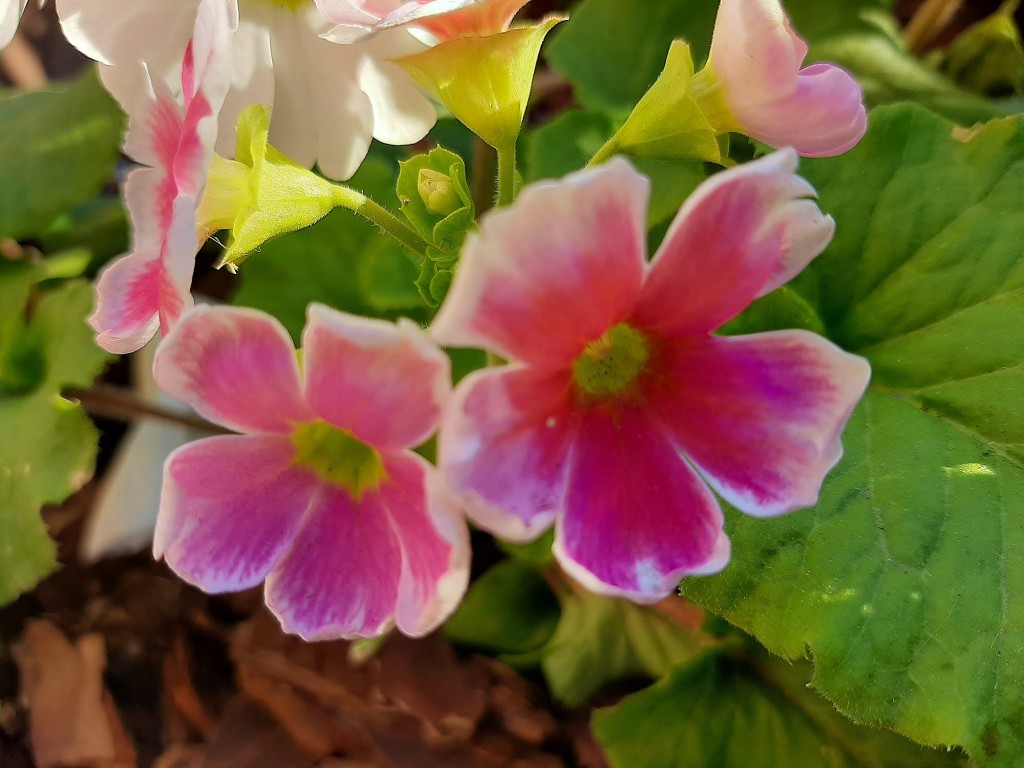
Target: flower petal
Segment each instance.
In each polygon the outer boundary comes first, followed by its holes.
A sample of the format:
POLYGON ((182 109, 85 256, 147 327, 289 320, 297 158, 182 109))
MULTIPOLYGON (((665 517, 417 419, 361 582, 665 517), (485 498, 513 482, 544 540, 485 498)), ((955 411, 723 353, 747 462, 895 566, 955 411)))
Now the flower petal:
POLYGON ((389 513, 402 550, 402 569, 395 616, 397 628, 408 636, 421 636, 433 630, 456 608, 464 593, 468 582, 470 555, 468 532, 465 521, 451 496, 441 487, 433 467, 416 454, 404 452, 387 455, 384 462, 388 479, 379 491, 381 505, 389 513))
POLYGON ((176 450, 167 460, 154 543, 154 556, 163 558, 184 579, 210 593, 242 590, 260 583, 290 544, 318 487, 314 473, 292 467, 294 450, 289 439, 278 436, 229 435, 202 439, 176 450))
POLYGON ((306 397, 317 415, 339 428, 351 431, 359 439, 377 448, 393 450, 415 446, 425 441, 435 430, 441 418, 441 411, 451 391, 449 358, 411 321, 401 320, 397 324, 343 313, 318 304, 310 304, 303 340, 306 397))
POLYGON ((665 335, 700 334, 713 330, 745 309, 754 298, 764 295, 790 279, 825 248, 835 230, 832 218, 823 214, 811 199, 816 193, 806 181, 794 173, 798 158, 792 150, 784 150, 720 173, 701 184, 680 209, 650 266, 634 320, 640 325, 665 335))
POLYGON ((293 545, 267 578, 266 600, 285 630, 311 640, 376 636, 390 627, 398 598, 402 566, 402 552, 389 515, 377 493, 366 493, 358 503, 341 486, 323 485, 293 545))
MULTIPOLYGON (((104 270, 96 284, 97 306, 88 321, 98 333, 97 344, 108 351, 118 354, 133 352, 140 348, 153 336, 158 328, 166 331, 193 302, 189 291, 197 246, 194 224, 195 200, 190 198, 180 198, 174 203, 168 230, 154 234, 145 230, 136 234, 136 241, 158 241, 160 251, 136 251, 114 262, 104 270)), ((146 213, 132 213, 136 221, 146 218, 146 213)))
POLYGON ((860 86, 850 74, 836 65, 819 62, 802 70, 798 73, 796 90, 788 96, 776 102, 762 106, 752 104, 737 117, 742 123, 746 133, 771 146, 778 147, 790 145, 801 155, 811 157, 828 157, 842 154, 858 143, 867 130, 867 115, 860 86), (792 115, 800 115, 795 121, 792 115))
POLYGON ((76 48, 90 58, 105 64, 126 64, 175 58, 179 60, 193 30, 199 0, 180 0, 170 3, 162 0, 58 0, 57 9, 64 35, 76 48))
POLYGON ((793 330, 724 338, 692 338, 665 347, 664 386, 653 385, 646 391, 649 407, 717 491, 734 506, 752 515, 776 515, 815 504, 825 474, 837 463, 842 453, 840 434, 867 385, 871 371, 865 359, 847 353, 821 337, 808 332, 793 330))
POLYGON ((443 479, 475 524, 503 538, 518 541, 532 540, 548 527, 562 508, 572 427, 569 374, 565 372, 544 373, 514 365, 474 372, 458 385, 439 434, 439 464, 443 479))
POLYGON ((433 336, 445 345, 483 347, 507 358, 546 368, 566 367, 583 347, 629 314, 639 291, 645 252, 645 213, 649 190, 648 181, 621 158, 575 173, 558 182, 542 182, 526 188, 513 206, 487 214, 479 231, 468 239, 452 287, 432 327, 433 336))
POLYGON ((157 350, 153 374, 160 387, 173 397, 190 405, 205 418, 235 431, 290 434, 296 422, 311 421, 314 417, 303 399, 297 356, 287 333, 280 323, 269 315, 251 309, 200 306, 185 315, 157 350))
POLYGON ((723 531, 723 515, 710 490, 678 454, 664 431, 642 411, 628 407, 612 410, 600 406, 587 413, 580 426, 569 471, 565 514, 557 522, 554 551, 563 569, 590 590, 648 604, 672 594, 683 575, 721 570, 728 558, 728 544, 723 531))

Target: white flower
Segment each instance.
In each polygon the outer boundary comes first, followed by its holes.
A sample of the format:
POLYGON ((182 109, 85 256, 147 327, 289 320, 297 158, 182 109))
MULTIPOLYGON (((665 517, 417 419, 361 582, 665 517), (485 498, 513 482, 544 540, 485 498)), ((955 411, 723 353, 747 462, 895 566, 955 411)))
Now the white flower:
MULTIPOLYGON (((385 143, 403 145, 418 142, 435 122, 435 110, 405 74, 387 60, 423 49, 423 45, 403 29, 388 30, 368 40, 350 45, 337 45, 320 37, 332 26, 320 16, 313 1, 225 0, 233 20, 231 86, 220 115, 217 153, 233 156, 235 124, 242 110, 254 102, 274 105, 270 141, 288 156, 310 167, 316 162, 325 176, 346 179, 359 167, 373 138, 385 143)), ((58 0, 57 7, 66 36, 77 48, 101 63, 102 81, 127 110, 146 84, 136 63, 145 62, 150 73, 173 85, 177 79, 177 67, 195 20, 197 0, 58 0)))

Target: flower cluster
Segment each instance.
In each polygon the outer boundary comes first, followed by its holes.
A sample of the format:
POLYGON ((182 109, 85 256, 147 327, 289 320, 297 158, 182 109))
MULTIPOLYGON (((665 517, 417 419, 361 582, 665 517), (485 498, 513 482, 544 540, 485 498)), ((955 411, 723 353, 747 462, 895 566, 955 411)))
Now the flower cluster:
MULTIPOLYGON (((185 579, 212 593, 265 585, 266 601, 287 629, 310 639, 374 636, 394 626, 410 636, 430 632, 457 606, 468 581, 468 521, 502 538, 527 542, 554 525, 554 553, 563 570, 591 590, 647 603, 670 595, 682 577, 722 570, 731 555, 718 496, 745 513, 771 517, 815 504, 825 476, 841 457, 840 433, 869 381, 868 363, 807 331, 787 330, 741 336, 714 335, 753 302, 793 278, 830 243, 835 223, 818 208, 813 188, 796 173, 798 155, 829 156, 850 149, 867 129, 860 89, 848 74, 828 63, 801 68, 807 51, 775 0, 721 0, 709 61, 696 75, 687 48, 674 47, 662 76, 587 169, 519 190, 515 150, 541 45, 558 18, 509 28, 527 0, 57 0, 66 37, 101 64, 102 79, 131 117, 124 151, 142 167, 131 172, 123 191, 135 231, 132 250, 101 273, 92 323, 100 345, 116 354, 134 351, 160 332, 153 376, 164 390, 231 434, 203 439, 177 450, 167 461, 154 551, 185 579), (278 320, 250 308, 193 306, 189 288, 200 242, 220 226, 232 230, 224 262, 233 268, 267 239, 309 225, 337 206, 368 218, 418 256, 435 319, 425 331, 412 322, 364 318, 312 303, 298 353, 278 320), (402 146, 420 141, 434 123, 435 111, 420 87, 497 151, 497 208, 477 221, 461 158, 440 149, 402 167, 417 178, 397 184, 408 224, 361 193, 327 179, 348 179, 362 162, 372 138, 402 146), (648 181, 617 153, 706 159, 730 166, 720 136, 738 131, 780 150, 711 176, 685 201, 650 261, 646 257, 648 181), (487 350, 495 364, 473 372, 453 388, 448 356, 439 345, 487 350)), ((2 6, 0 34, 12 30, 23 2, 2 6)))

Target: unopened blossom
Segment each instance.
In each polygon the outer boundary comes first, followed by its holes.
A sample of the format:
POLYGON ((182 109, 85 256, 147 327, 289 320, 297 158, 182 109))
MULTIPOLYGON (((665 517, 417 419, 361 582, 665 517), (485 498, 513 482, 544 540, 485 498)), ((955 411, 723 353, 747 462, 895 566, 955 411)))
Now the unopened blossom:
POLYGON ((146 78, 150 88, 131 106, 124 152, 144 166, 129 173, 123 195, 133 224, 133 250, 110 265, 98 279, 96 309, 89 321, 98 334, 97 343, 108 351, 121 354, 137 350, 159 330, 165 332, 192 303, 190 289, 197 250, 196 213, 217 132, 216 114, 228 88, 224 52, 230 24, 221 0, 203 0, 199 7, 193 35, 187 46, 180 66, 180 97, 175 97, 162 80, 146 78))
POLYGON ((702 107, 711 124, 721 133, 739 132, 774 147, 792 146, 801 155, 816 157, 838 155, 853 147, 866 132, 867 120, 861 88, 851 75, 832 63, 817 63, 801 69, 808 50, 806 43, 794 31, 778 0, 722 0, 719 6, 707 66, 694 78, 690 94, 702 107))
POLYGON ((182 578, 211 593, 243 590, 265 581, 265 600, 286 630, 310 639, 378 635, 394 624, 405 634, 420 635, 430 631, 452 611, 466 588, 469 552, 466 526, 452 500, 436 481, 434 467, 408 449, 426 440, 435 430, 451 386, 449 359, 409 320, 396 324, 352 316, 315 304, 309 308, 300 361, 283 326, 265 312, 231 307, 198 307, 185 316, 158 349, 154 370, 157 383, 170 395, 193 406, 202 416, 239 434, 212 437, 192 443, 173 453, 166 464, 154 549, 182 578))
POLYGON ((16 33, 21 16, 27 4, 27 0, 0 0, 0 48, 6 47, 11 41, 16 33))
MULTIPOLYGON (((274 105, 270 141, 286 155, 308 168, 316 164, 325 175, 338 179, 351 177, 364 158, 372 139, 403 146, 420 140, 434 124, 436 111, 405 74, 388 61, 426 48, 405 29, 393 29, 352 45, 337 45, 321 37, 333 26, 321 16, 312 0, 250 0, 220 0, 234 23, 230 41, 230 89, 219 115, 220 127, 217 152, 229 158, 234 150, 234 128, 241 111, 252 103, 274 105)), ((57 7, 65 34, 74 46, 103 64, 99 70, 104 84, 126 109, 143 87, 133 65, 140 61, 171 83, 176 82, 175 70, 196 13, 197 0, 58 0, 57 7)))
POLYGON ((327 38, 339 42, 351 42, 383 30, 406 25, 427 32, 436 43, 469 36, 486 36, 500 33, 507 30, 516 13, 530 0, 315 0, 324 17, 338 25, 327 33, 327 38))
POLYGON ((810 185, 794 173, 798 156, 789 149, 716 175, 699 187, 680 210, 652 261, 645 260, 645 218, 649 183, 623 159, 525 189, 513 206, 492 212, 466 244, 458 272, 431 332, 442 344, 482 347, 511 362, 473 373, 461 382, 445 415, 439 440, 439 468, 475 523, 507 540, 530 540, 555 523, 555 555, 564 568, 591 590, 647 602, 670 595, 683 575, 720 571, 731 555, 720 508, 708 485, 741 511, 768 517, 815 504, 824 476, 841 456, 840 434, 869 377, 869 364, 814 334, 799 329, 723 338, 710 334, 756 299, 788 281, 827 245, 834 223, 817 208, 810 185))

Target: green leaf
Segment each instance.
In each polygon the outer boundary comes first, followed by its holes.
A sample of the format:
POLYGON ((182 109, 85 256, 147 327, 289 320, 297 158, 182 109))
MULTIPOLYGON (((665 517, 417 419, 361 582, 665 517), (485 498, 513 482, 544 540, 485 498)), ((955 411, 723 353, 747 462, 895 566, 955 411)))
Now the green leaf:
POLYGON ((609 682, 637 677, 657 678, 706 647, 707 637, 654 610, 627 601, 588 594, 573 594, 564 601, 557 630, 542 652, 542 668, 553 695, 568 706, 580 706, 609 682))
POLYGON ((695 60, 701 62, 706 58, 717 5, 706 0, 661 0, 639 4, 634 0, 583 0, 574 9, 569 21, 553 33, 545 57, 554 69, 574 85, 577 98, 585 108, 608 113, 621 122, 654 82, 664 66, 671 42, 676 38, 684 38, 691 46, 695 60))
POLYGON ((593 729, 613 768, 792 768, 797 765, 819 768, 927 768, 964 765, 960 755, 927 750, 890 732, 859 726, 846 719, 826 700, 806 687, 810 665, 791 665, 763 654, 749 656, 712 650, 679 667, 654 686, 628 697, 615 707, 598 710, 593 717, 593 729))
POLYGON ((43 234, 57 217, 95 196, 112 177, 119 153, 125 118, 116 103, 106 92, 92 69, 71 85, 50 90, 24 93, 5 98, 0 113, 0 177, 6 181, 0 188, 0 237, 25 239, 43 234))
POLYGON ((92 474, 98 434, 82 410, 58 394, 64 386, 88 386, 109 356, 94 345, 92 332, 83 320, 92 307, 92 288, 85 282, 70 282, 43 297, 27 323, 18 312, 27 297, 25 268, 0 266, 0 296, 20 295, 22 303, 4 306, 0 356, 3 360, 4 379, 19 378, 24 385, 13 391, 5 386, 0 394, 0 432, 8 437, 0 443, 0 605, 10 601, 55 568, 55 552, 39 513, 43 504, 59 502, 82 485, 92 474), (9 355, 10 349, 31 350, 29 371, 12 371, 12 367, 25 363, 26 355, 9 355))
POLYGON ((810 653, 816 662, 813 684, 853 718, 890 727, 926 744, 963 744, 979 766, 1017 766, 1024 762, 1024 406, 1024 233, 1019 210, 1024 194, 1024 118, 1002 119, 969 133, 918 107, 907 105, 874 111, 868 136, 850 153, 830 160, 804 161, 802 170, 839 226, 833 244, 792 284, 816 306, 830 337, 844 348, 866 356, 873 365, 873 383, 844 433, 845 458, 826 480, 818 507, 773 520, 726 515, 735 557, 721 576, 686 581, 689 598, 754 634, 769 649, 791 659, 810 653))
POLYGON ((965 88, 980 94, 1014 94, 1018 96, 1024 94, 1024 48, 1019 30, 1013 14, 1017 1, 1011 0, 994 14, 972 26, 959 35, 946 52, 942 60, 942 68, 952 79, 965 88))
MULTIPOLYGON (((263 244, 258 252, 243 264, 239 272, 241 286, 233 298, 235 304, 254 307, 271 313, 282 322, 297 342, 305 322, 306 306, 313 301, 352 313, 389 317, 403 315, 422 321, 426 313, 407 302, 415 291, 416 266, 410 263, 408 269, 399 259, 409 261, 404 255, 394 252, 390 243, 380 244, 387 239, 377 228, 350 211, 339 208, 314 225, 263 244), (405 278, 410 279, 409 292, 404 292, 400 283, 405 278), (388 278, 378 285, 377 278, 386 273, 388 278)), ((395 165, 371 154, 347 184, 387 206, 394 200, 395 165)))
POLYGON ((534 566, 526 562, 511 559, 499 563, 491 568, 473 583, 459 608, 445 625, 445 633, 455 642, 502 654, 526 654, 538 649, 548 641, 554 631, 559 618, 559 604, 545 581, 534 566))
POLYGON ((423 238, 438 246, 447 241, 454 247, 460 245, 469 226, 474 222, 475 210, 467 180, 465 163, 460 156, 441 147, 435 147, 430 152, 418 155, 401 162, 396 187, 398 197, 402 205, 402 212, 423 238))

